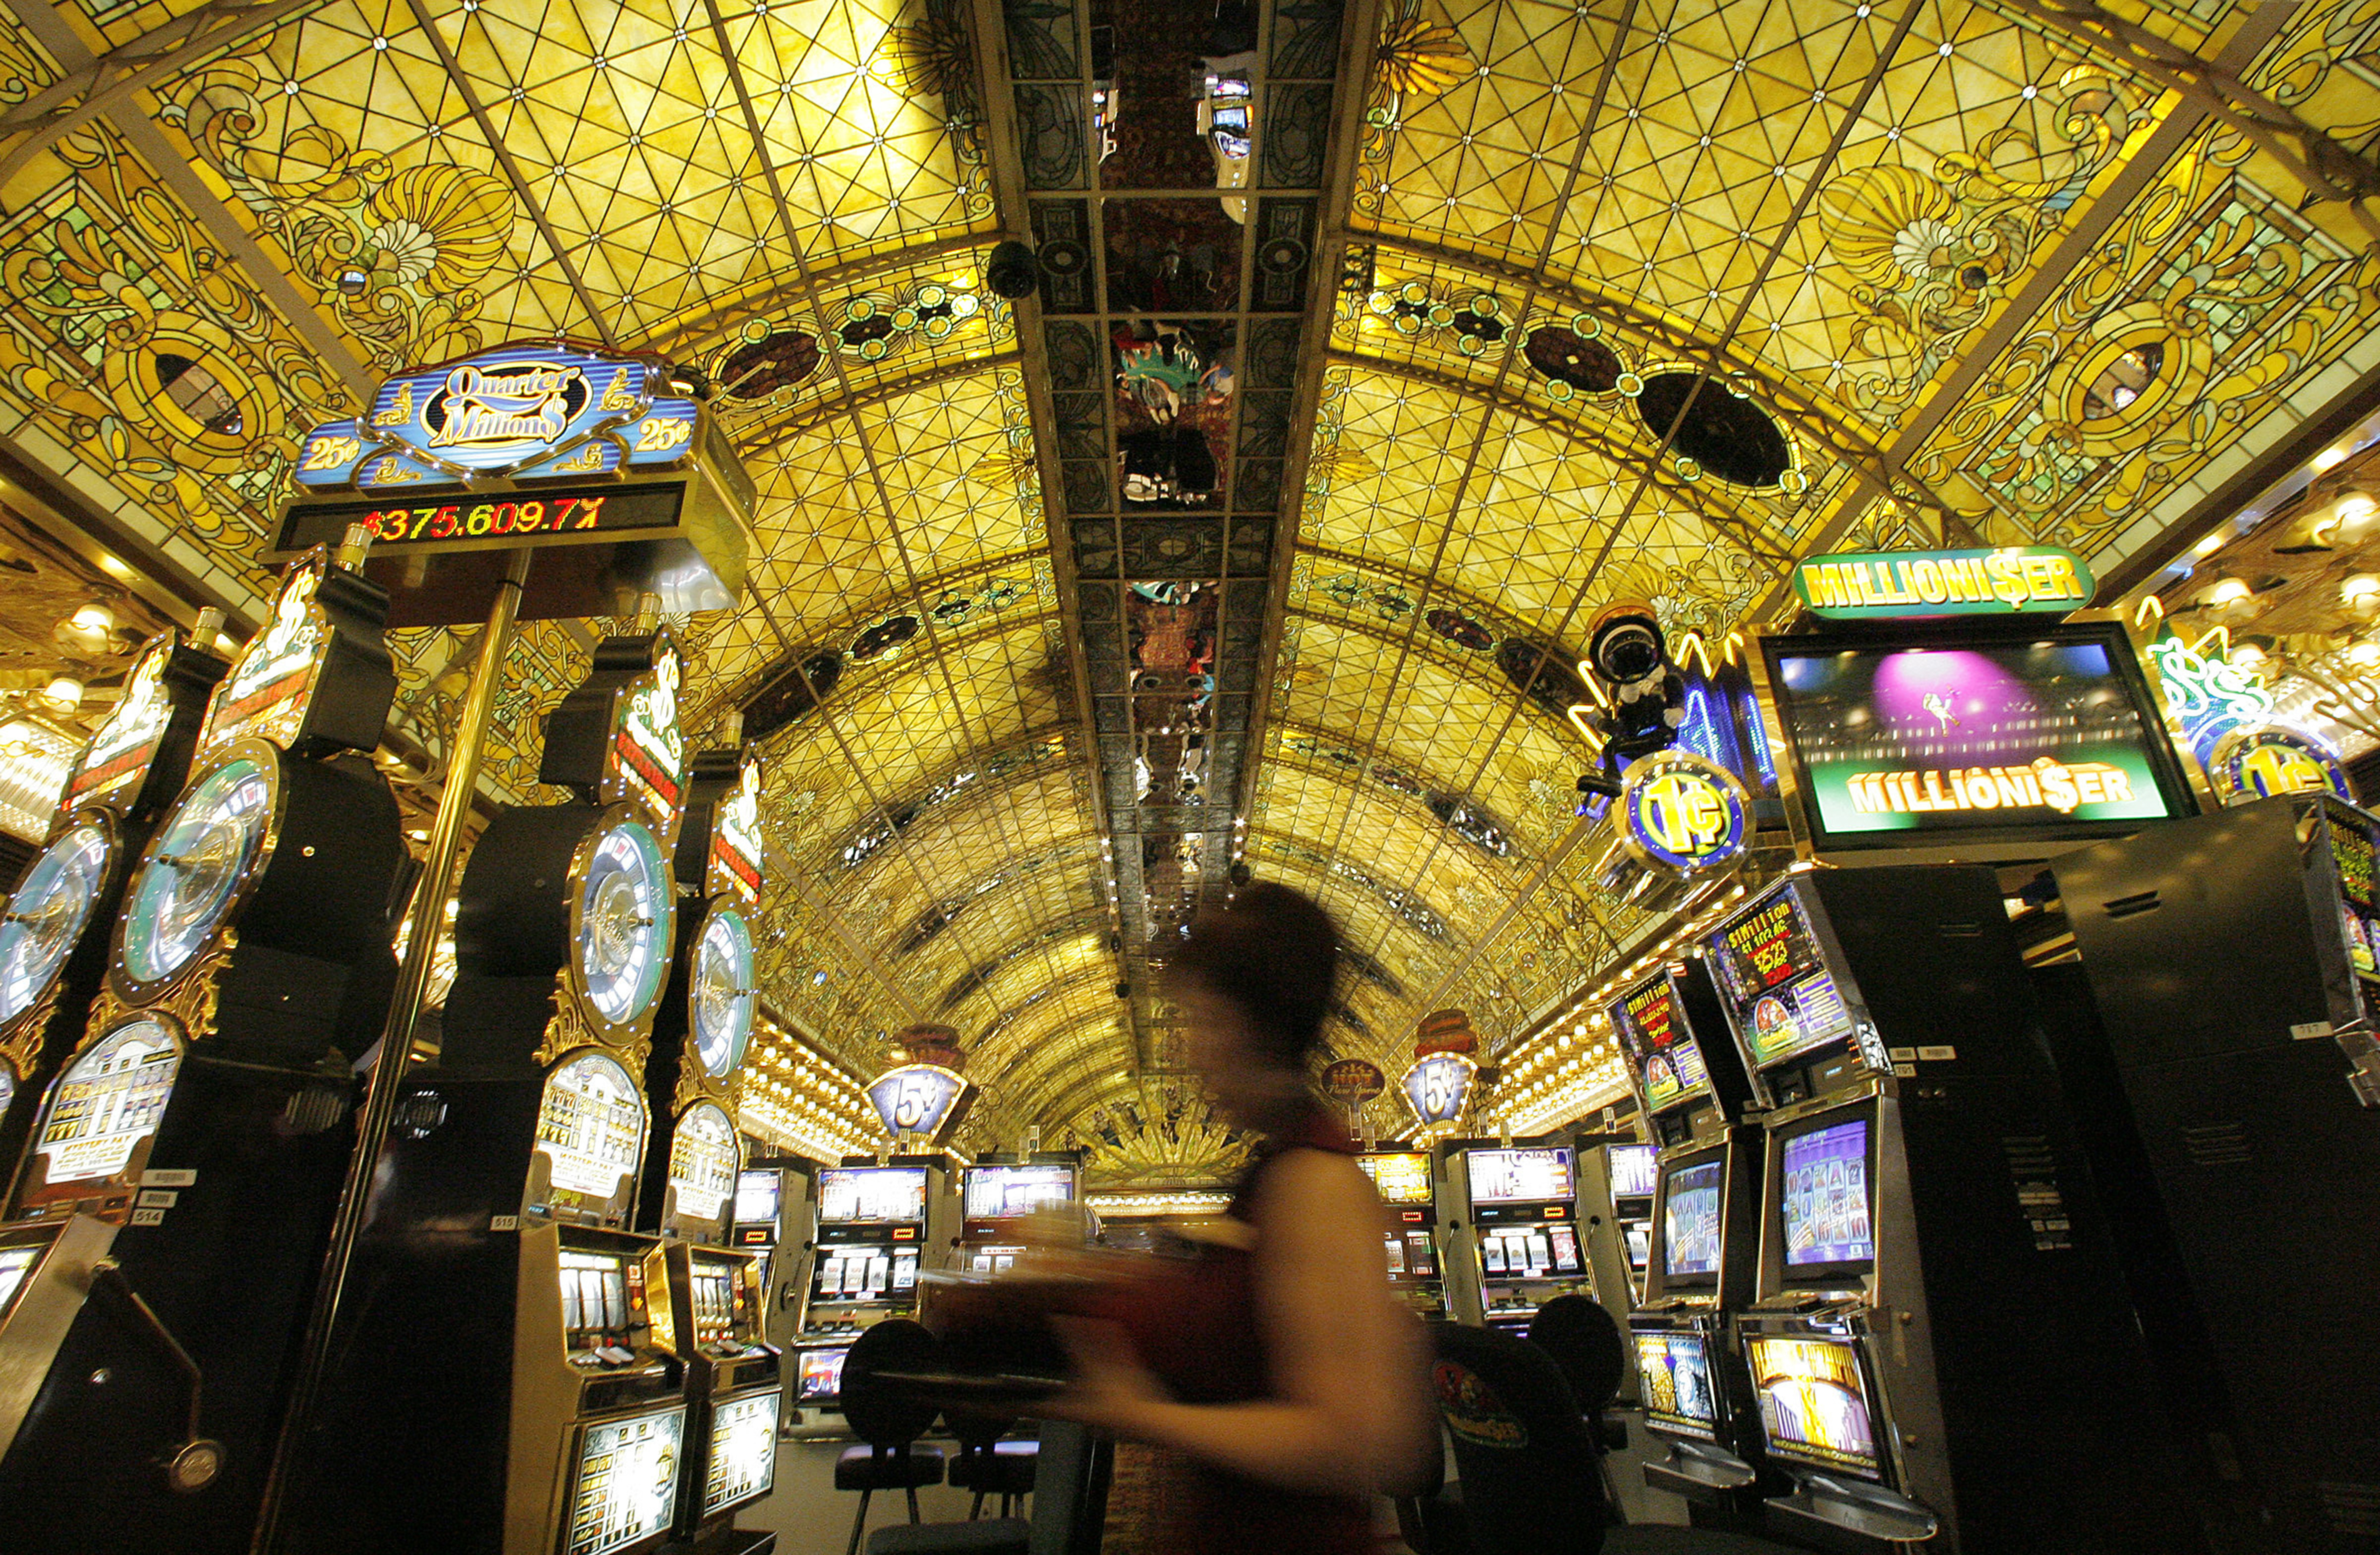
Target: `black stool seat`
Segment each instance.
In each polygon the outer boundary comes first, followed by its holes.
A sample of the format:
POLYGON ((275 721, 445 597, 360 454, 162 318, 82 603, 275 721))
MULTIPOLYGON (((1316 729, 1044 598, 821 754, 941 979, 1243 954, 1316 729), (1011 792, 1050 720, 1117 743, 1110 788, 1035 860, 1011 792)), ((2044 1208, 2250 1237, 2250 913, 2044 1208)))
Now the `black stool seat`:
POLYGON ((943 1483, 947 1455, 941 1448, 914 1442, 883 1452, 864 1443, 843 1450, 836 1461, 834 1482, 837 1490, 907 1489, 943 1483))
POLYGON ((1025 1518, 1004 1518, 969 1522, 892 1525, 869 1534, 866 1545, 867 1555, 1029 1555, 1031 1525, 1025 1518))
POLYGON ((1038 1440, 1003 1440, 991 1444, 989 1451, 964 1452, 949 1464, 949 1483, 956 1488, 975 1490, 987 1495, 1019 1496, 1029 1494, 1034 1487, 1039 1447, 1038 1440))

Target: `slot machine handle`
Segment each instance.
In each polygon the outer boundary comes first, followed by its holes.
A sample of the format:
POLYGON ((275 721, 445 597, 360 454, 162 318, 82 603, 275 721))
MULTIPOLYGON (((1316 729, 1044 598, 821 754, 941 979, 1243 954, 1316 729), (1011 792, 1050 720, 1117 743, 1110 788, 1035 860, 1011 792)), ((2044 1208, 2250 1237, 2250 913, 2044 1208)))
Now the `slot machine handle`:
POLYGON ((168 1484, 176 1492, 189 1494, 203 1489, 219 1476, 225 1461, 223 1445, 199 1434, 203 1378, 200 1367, 141 1295, 134 1289, 114 1258, 101 1258, 92 1267, 92 1286, 111 1291, 155 1341, 188 1385, 186 1437, 166 1455, 164 1465, 168 1484))

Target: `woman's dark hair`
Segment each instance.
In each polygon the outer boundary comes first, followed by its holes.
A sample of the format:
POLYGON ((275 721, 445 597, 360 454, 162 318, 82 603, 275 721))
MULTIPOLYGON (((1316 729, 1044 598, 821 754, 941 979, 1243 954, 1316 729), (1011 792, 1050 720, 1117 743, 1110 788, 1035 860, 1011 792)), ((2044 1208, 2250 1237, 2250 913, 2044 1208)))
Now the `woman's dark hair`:
POLYGON ((1340 933, 1328 913, 1310 898, 1287 887, 1264 881, 1240 890, 1226 907, 1200 915, 1172 961, 1172 971, 1240 1007, 1259 1044, 1262 1056, 1284 1069, 1301 1069, 1321 1040, 1321 1026, 1332 1004, 1340 950, 1340 933))

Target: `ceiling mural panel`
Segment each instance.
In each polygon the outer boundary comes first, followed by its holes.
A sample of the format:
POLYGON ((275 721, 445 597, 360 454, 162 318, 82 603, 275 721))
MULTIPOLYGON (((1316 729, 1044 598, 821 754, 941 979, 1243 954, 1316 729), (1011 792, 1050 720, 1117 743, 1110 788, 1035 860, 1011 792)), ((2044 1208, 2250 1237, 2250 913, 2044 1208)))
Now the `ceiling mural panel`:
MULTIPOLYGON (((1332 1047, 1401 1069, 1420 1013, 1462 1004, 1496 1057, 1512 1057, 1641 924, 1593 889, 1603 832, 1578 820, 1577 651, 1593 611, 1627 597, 1711 639, 1770 618, 1794 557, 1850 544, 2064 543, 2107 566, 2141 549, 2346 371, 2380 316, 2380 218, 2306 164, 2380 188, 2372 4, 2152 0, 2119 24, 2031 1, 1377 0, 1118 7, 1107 0, 337 0, 221 18, 187 0, 5 0, 0 38, 0 451, 244 627, 272 586, 259 557, 298 437, 399 366, 553 334, 662 354, 707 397, 760 491, 752 587, 737 610, 682 620, 698 742, 739 714, 767 758, 761 975, 771 1009, 855 1071, 880 1063, 888 1032, 946 1010, 995 1076, 975 1141, 1041 1126, 1089 1147, 1104 1184, 1211 1182, 1241 1151, 1181 1076, 1180 1014, 1161 987, 1166 935, 1250 872, 1312 891, 1342 917, 1351 951, 1332 1047), (92 56, 202 38, 140 84, 55 122, 7 118, 6 103, 79 101, 92 56), (2193 84, 2191 68, 2235 71, 2294 118, 2259 140, 2193 84), (1033 251, 1033 273, 995 291, 992 245, 1013 235, 1033 251), (2198 57, 2178 73, 2126 52, 2128 25, 2198 57)), ((535 801, 538 721, 580 674, 601 621, 530 625, 509 651, 486 792, 535 801)), ((401 699, 386 766, 402 783, 438 783, 474 634, 395 633, 401 699)))

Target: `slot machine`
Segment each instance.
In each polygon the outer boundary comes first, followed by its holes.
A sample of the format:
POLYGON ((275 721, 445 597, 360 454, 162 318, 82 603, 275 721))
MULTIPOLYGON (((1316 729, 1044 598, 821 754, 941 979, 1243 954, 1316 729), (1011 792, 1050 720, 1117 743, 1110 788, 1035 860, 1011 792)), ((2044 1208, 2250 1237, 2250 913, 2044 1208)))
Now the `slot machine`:
POLYGON ((224 660, 181 642, 178 632, 166 632, 147 642, 125 680, 122 698, 82 750, 63 784, 43 851, 32 861, 0 921, 0 1172, 10 1172, 21 1154, 35 1112, 57 1070, 83 1036, 86 1018, 106 974, 108 948, 133 860, 140 856, 164 810, 182 791, 212 692, 229 668, 224 660))
POLYGON ((782 1394, 780 1351, 765 1338, 765 1276, 759 1257, 734 1242, 742 1159, 735 1120, 742 1068, 758 1011, 753 938, 747 915, 758 906, 763 869, 759 820, 760 770, 758 760, 731 749, 702 752, 691 761, 674 865, 677 884, 691 898, 681 904, 670 980, 656 1014, 644 1088, 654 1124, 643 1168, 639 1226, 665 1240, 688 1409, 677 1521, 678 1537, 698 1549, 750 1555, 773 1542, 773 1535, 735 1531, 735 1512, 767 1496, 771 1489, 782 1394))
POLYGON ((1572 1139, 1578 1188, 1576 1218, 1588 1274, 1598 1303, 1623 1325, 1637 1298, 1637 1285, 1628 1257, 1610 1151, 1617 1147, 1614 1136, 1604 1131, 1576 1133, 1572 1139))
POLYGON ((1479 1284, 1480 1321, 1489 1328, 1524 1335, 1539 1306, 1560 1294, 1594 1294, 1577 1221, 1577 1186, 1572 1146, 1534 1142, 1512 1147, 1463 1148, 1453 1153, 1451 1164, 1468 1212, 1470 1253, 1479 1284))
MULTIPOLYGON (((672 857, 686 776, 675 704, 683 660, 664 631, 612 637, 597 645, 587 677, 549 715, 540 778, 573 792, 567 802, 502 810, 480 835, 459 882, 455 925, 456 974, 444 1007, 442 1051, 407 1077, 354 1259, 352 1312, 335 1335, 321 1413, 310 1426, 290 1510, 298 1547, 357 1552, 633 1555, 673 1537, 688 1437, 686 1355, 698 1342, 680 1330, 671 1244, 632 1230, 650 1121, 640 1075, 676 942, 672 857)), ((680 1188, 677 1213, 716 1224, 720 1207, 694 1203, 680 1188)))
POLYGON ((2051 863, 2095 1018, 2051 1027, 2078 1109, 2107 1124, 2091 1136, 2098 1175, 2127 1232, 2135 1285, 2169 1386, 2203 1396, 2193 1420, 2254 1503, 2233 1535, 2241 1549, 2314 1552, 2368 1548, 2380 1481, 2380 1348, 2373 1342, 2368 1294, 2380 1279, 2380 1242, 2369 1212, 2380 1190, 2380 1063, 2373 1038, 2380 997, 2380 909, 2374 884, 2380 820, 2325 794, 2294 794, 2252 801, 2062 856, 2051 863))
POLYGON ((1613 1143, 1602 1147, 1606 1179, 1609 1185, 1616 1232, 1628 1274, 1633 1304, 1642 1305, 1650 1246, 1657 1147, 1637 1143, 1613 1143))
POLYGON ((378 1037, 394 981, 393 910, 409 869, 396 801, 370 762, 395 692, 381 591, 317 550, 290 567, 268 620, 215 689, 187 784, 134 865, 81 1043, 49 1087, 12 1190, 0 1254, 18 1270, 0 1334, 0 1485, 9 1534, 22 1549, 202 1551, 245 1549, 352 1144, 353 1066, 378 1037))
POLYGON ((829 1408, 838 1401, 842 1363, 858 1332, 887 1318, 915 1314, 921 1270, 931 1248, 949 1238, 946 1157, 935 1155, 892 1158, 885 1165, 867 1157, 849 1158, 842 1167, 821 1168, 816 1175, 817 1225, 810 1279, 798 1326, 795 1403, 829 1408))
POLYGON ((1439 1236, 1436 1183, 1431 1152, 1418 1149, 1400 1149, 1391 1145, 1356 1155, 1356 1163, 1370 1178, 1381 1200, 1388 1220, 1383 1232, 1388 1276, 1392 1289, 1408 1306, 1424 1318, 1443 1319, 1448 1316, 1448 1298, 1439 1236))
POLYGON ((1022 1222, 1036 1210, 1075 1203, 1079 1197, 1080 1157, 1076 1152, 1034 1153, 1005 1163, 988 1156, 963 1170, 964 1212, 956 1268, 968 1273, 994 1273, 1011 1269, 1023 1247, 1022 1222))
MULTIPOLYGON (((1771 1526, 1839 1546, 1879 1549, 1932 1538, 1931 1549, 1984 1555, 2193 1548, 2194 1542, 2117 1259, 2070 1131, 1995 874, 1982 867, 1921 866, 1793 872, 1724 919, 1706 945, 1720 1002, 1748 1070, 1773 1104, 1764 1122, 1759 1250, 1751 1301, 1734 1317, 1767 1458, 1791 1483, 1763 1504, 1771 1526)), ((1686 1191, 1673 1174, 1661 1215, 1686 1191)))
POLYGON ((1647 1485, 1740 1514, 1753 1512, 1765 1452, 1748 1378, 1734 1347, 1730 1320, 1753 1297, 1760 1246, 1760 1195, 1765 1137, 1757 1121, 1767 1097, 1733 1040, 1706 960, 1699 956, 1666 965, 1621 994, 1607 1010, 1654 1144, 1640 1147, 1648 1229, 1642 1300, 1628 1319, 1647 1429, 1667 1445, 1667 1458, 1643 1465, 1647 1485))

